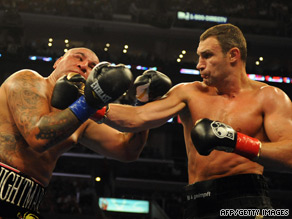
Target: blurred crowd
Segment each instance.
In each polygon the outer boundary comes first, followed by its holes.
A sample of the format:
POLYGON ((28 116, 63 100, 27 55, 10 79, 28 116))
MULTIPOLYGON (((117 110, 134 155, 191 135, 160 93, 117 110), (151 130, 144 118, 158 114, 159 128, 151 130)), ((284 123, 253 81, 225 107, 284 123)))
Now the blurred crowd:
MULTIPOLYGON (((147 1, 141 0, 69 0, 0 0, 0 56, 2 63, 1 52, 6 52, 12 56, 12 61, 5 60, 5 65, 1 66, 0 83, 11 73, 13 68, 21 68, 25 67, 37 70, 35 63, 31 63, 27 61, 28 55, 34 54, 49 55, 56 59, 60 55, 46 46, 40 47, 34 42, 23 45, 21 41, 23 34, 21 27, 21 19, 20 12, 97 19, 114 20, 116 15, 122 15, 130 17, 130 22, 142 22, 141 15, 144 11, 156 13, 159 17, 159 15, 175 13, 181 11, 203 14, 226 16, 230 17, 246 19, 256 19, 277 22, 280 28, 274 29, 270 29, 267 33, 260 28, 253 28, 243 27, 244 32, 255 33, 262 33, 279 36, 292 37, 291 13, 292 15, 292 1, 268 0, 247 0, 243 1, 237 0, 226 0, 222 1, 212 0, 206 0, 202 1, 196 0, 151 0, 147 1), (14 61, 17 56, 17 62, 14 61)), ((41 207, 41 211, 47 214, 54 213, 59 214, 92 215, 96 214, 97 196, 97 189, 92 179, 88 179, 53 177, 45 199, 41 207)), ((124 55, 120 57, 111 57, 109 53, 104 52, 101 48, 93 48, 101 60, 117 61, 121 63, 142 63, 146 65, 155 63, 158 66, 167 66, 166 72, 177 71, 179 64, 175 63, 165 63, 157 56, 151 53, 145 53, 139 56, 124 55)), ((181 153, 181 157, 185 156, 184 151, 162 151, 164 144, 171 148, 169 141, 161 142, 165 139, 171 139, 173 144, 179 144, 169 136, 163 136, 159 132, 159 137, 153 133, 150 137, 146 148, 141 157, 146 157, 161 159, 173 158, 175 154, 181 153)), ((175 193, 154 193, 150 194, 146 192, 144 193, 157 201, 167 213, 175 218, 180 218, 181 210, 176 207, 181 204, 180 197, 175 193)), ((288 175, 286 180, 283 180, 283 175, 278 177, 272 176, 270 181, 273 190, 291 190, 291 181, 288 175), (282 183, 287 181, 287 185, 282 183)), ((185 167, 183 166, 161 171, 159 175, 160 179, 167 180, 166 175, 181 178, 185 167)), ((39 68, 51 70, 52 63, 46 63, 42 62, 39 68)), ((77 153, 90 153, 83 148, 75 149, 77 153)), ((145 177, 146 173, 139 172, 135 172, 135 176, 145 177)), ((147 177, 158 177, 158 173, 152 173, 147 177)), ((62 172, 69 172, 65 168, 56 170, 62 172)), ((279 207, 284 206, 280 201, 275 206, 279 207)), ((173 22, 172 25, 183 25, 183 23, 179 23, 173 22)), ((148 169, 160 171, 160 168, 148 168, 148 169)), ((67 165, 72 170, 73 163, 67 165)), ((77 166, 74 169, 79 170, 77 166)), ((125 170, 130 171, 126 167, 125 170)))
POLYGON ((40 207, 40 212, 44 215, 50 214, 79 215, 94 215, 94 210, 97 206, 94 189, 90 180, 88 179, 68 177, 58 177, 53 177, 53 178, 47 190, 45 198, 40 207))
POLYGON ((201 1, 197 0, 188 0, 184 1, 174 0, 151 0, 147 1, 139 0, 125 0, 121 1, 115 0, 89 0, 85 1, 81 0, 32 0, 28 1, 22 0, 1 0, 0 10, 13 9, 19 12, 37 13, 64 16, 69 16, 87 18, 112 20, 115 15, 129 15, 133 17, 132 21, 142 21, 138 18, 146 10, 148 11, 147 15, 150 16, 154 13, 159 16, 161 16, 166 13, 172 13, 175 15, 177 11, 182 11, 202 14, 223 16, 247 19, 258 19, 262 20, 275 21, 282 25, 282 31, 270 31, 269 34, 274 34, 286 36, 291 36, 291 18, 292 2, 283 0, 247 0, 243 1, 237 0, 226 0, 222 1, 210 0, 201 1))
POLYGON ((1 0, 0 9, 16 8, 20 12, 37 13, 70 16, 97 18, 104 16, 104 18, 111 18, 113 14, 131 14, 131 8, 136 7, 139 9, 143 9, 158 10, 162 12, 166 12, 187 11, 195 13, 218 15, 233 17, 264 19, 272 20, 277 19, 283 20, 288 18, 291 13, 292 4, 290 1, 276 0, 247 0, 243 1, 237 0, 223 0, 225 1, 208 0, 204 1, 194 0, 178 1, 180 0, 151 0, 147 1, 139 0, 125 0, 121 1, 115 0, 89 0, 85 1, 81 0, 32 0, 28 1, 22 0, 1 0))
MULTIPOLYGON (((226 0, 222 1, 212 0, 198 1, 200 0, 188 0, 184 1, 174 0, 151 0, 147 1, 139 0, 86 0, 32 0, 28 1, 22 0, 0 0, 0 58, 2 53, 7 52, 8 55, 14 55, 20 58, 27 58, 28 54, 37 54, 46 56, 57 57, 62 55, 64 51, 55 51, 47 47, 47 44, 41 45, 36 42, 32 39, 28 42, 23 38, 24 34, 22 24, 21 13, 31 13, 84 18, 116 21, 123 16, 129 18, 129 22, 147 22, 152 25, 162 27, 177 26, 202 29, 208 28, 213 23, 180 21, 174 19, 166 20, 164 16, 175 16, 177 11, 182 11, 203 14, 225 16, 242 20, 246 19, 250 20, 243 25, 235 22, 234 24, 239 26, 245 34, 251 33, 275 36, 292 37, 292 25, 291 18, 292 2, 281 0, 248 0, 244 1, 236 0, 226 0), (262 21, 266 24, 261 27, 255 21, 258 20, 262 21), (270 21, 273 25, 267 25, 270 21)), ((157 66, 170 65, 153 51, 144 51, 140 54, 131 55, 127 54, 114 55, 104 51, 103 48, 96 48, 85 41, 83 46, 91 48, 99 55, 100 59, 115 62, 149 65, 154 62, 157 66)), ((276 71, 281 73, 288 70, 282 67, 283 69, 277 68, 276 71)), ((271 66, 278 67, 277 62, 271 66)), ((282 62, 281 66, 284 66, 282 62)))

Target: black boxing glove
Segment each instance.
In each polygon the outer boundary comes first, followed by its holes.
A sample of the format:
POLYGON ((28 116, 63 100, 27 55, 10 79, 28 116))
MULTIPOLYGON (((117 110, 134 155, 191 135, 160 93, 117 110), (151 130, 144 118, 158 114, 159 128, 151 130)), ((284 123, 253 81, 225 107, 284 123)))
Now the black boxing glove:
POLYGON ((199 154, 207 156, 214 150, 222 150, 228 152, 232 152, 251 159, 255 158, 260 156, 261 142, 257 139, 235 131, 233 128, 223 123, 217 121, 213 121, 205 118, 204 119, 198 120, 194 126, 191 131, 191 139, 199 154))
MULTIPOLYGON (((132 83, 133 77, 131 71, 122 64, 114 66, 107 62, 102 62, 94 67, 87 79, 85 85, 84 92, 84 96, 82 96, 69 106, 71 110, 81 122, 83 122, 96 112, 97 109, 101 109, 109 103, 114 101, 124 94, 128 90, 132 83)), ((103 112, 106 113, 106 111, 103 112)))
POLYGON ((148 102, 150 102, 156 99, 161 97, 167 93, 172 86, 172 82, 170 78, 164 74, 158 71, 152 70, 146 70, 142 75, 138 76, 134 82, 134 86, 136 89, 136 94, 137 104, 135 105, 142 105, 148 102))
MULTIPOLYGON (((64 76, 57 80, 57 81, 53 90, 51 101, 51 105, 56 108, 62 110, 66 108, 75 101, 82 95, 84 94, 84 91, 86 79, 82 76, 77 73, 68 73, 70 74, 64 76)), ((92 119, 97 122, 99 123, 99 121, 103 118, 106 113, 108 109, 108 107, 106 106, 98 110, 93 114, 92 119)))
POLYGON ((52 106, 58 109, 64 109, 66 108, 75 101, 79 97, 84 93, 84 89, 86 80, 84 77, 77 73, 69 73, 69 74, 62 77, 58 79, 56 83, 52 94, 51 103, 52 106))
POLYGON ((133 76, 131 72, 125 65, 121 64, 114 66, 107 62, 102 62, 97 65, 92 71, 86 81, 84 93, 87 103, 91 106, 99 109, 109 103, 114 101, 120 97, 128 90, 131 85, 133 80, 133 76))

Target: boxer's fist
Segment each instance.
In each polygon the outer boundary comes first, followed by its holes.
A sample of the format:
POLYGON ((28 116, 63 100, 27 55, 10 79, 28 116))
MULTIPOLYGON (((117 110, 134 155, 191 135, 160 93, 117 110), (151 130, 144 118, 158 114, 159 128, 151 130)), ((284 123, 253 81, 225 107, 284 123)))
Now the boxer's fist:
POLYGON ((114 66, 107 62, 102 62, 95 66, 89 75, 85 83, 84 94, 73 103, 69 107, 75 116, 82 122, 93 116, 95 121, 97 121, 104 117, 107 108, 105 106, 109 103, 114 101, 124 94, 128 90, 132 83, 133 77, 131 71, 123 65, 121 64, 114 66))
POLYGON ((239 154, 250 159, 252 159, 259 156, 260 153, 261 143, 259 140, 235 131, 233 128, 223 123, 217 121, 213 121, 205 118, 196 122, 195 126, 191 129, 191 137, 192 141, 198 152, 200 154, 205 156, 210 154, 212 150, 222 150, 227 152, 231 152, 239 154))
POLYGON ((134 85, 136 89, 136 96, 137 100, 143 103, 146 103, 152 101, 161 97, 167 93, 168 91, 172 86, 172 82, 169 77, 162 73, 158 71, 152 70, 146 70, 142 75, 138 76, 134 82, 134 85))
POLYGON ((58 79, 56 83, 52 94, 51 103, 52 106, 58 109, 64 109, 68 107, 71 104, 79 97, 83 94, 86 79, 82 76, 77 73, 69 73, 69 74, 62 77, 58 79))
POLYGON ((121 96, 128 90, 131 85, 133 80, 133 76, 131 72, 125 65, 121 64, 114 66, 107 62, 102 62, 97 65, 94 68, 91 72, 86 81, 84 92, 84 95, 87 103, 92 107, 99 109, 111 102, 115 101, 117 99, 121 96))

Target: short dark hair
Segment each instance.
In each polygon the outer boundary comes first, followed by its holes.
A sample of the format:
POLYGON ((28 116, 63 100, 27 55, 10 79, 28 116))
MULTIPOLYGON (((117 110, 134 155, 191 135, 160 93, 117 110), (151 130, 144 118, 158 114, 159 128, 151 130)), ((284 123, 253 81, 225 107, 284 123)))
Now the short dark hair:
POLYGON ((200 41, 203 41, 210 37, 214 36, 218 40, 224 54, 225 54, 232 48, 236 47, 240 50, 241 56, 241 60, 246 63, 247 55, 247 45, 246 40, 242 32, 237 26, 230 24, 220 24, 212 27, 206 30, 200 37, 200 41))

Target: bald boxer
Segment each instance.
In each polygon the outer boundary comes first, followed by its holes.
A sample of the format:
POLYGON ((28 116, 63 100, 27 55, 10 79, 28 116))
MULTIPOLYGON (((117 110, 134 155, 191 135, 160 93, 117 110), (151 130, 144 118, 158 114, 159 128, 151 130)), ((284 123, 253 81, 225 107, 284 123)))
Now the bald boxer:
MULTIPOLYGON (((104 62, 100 63, 98 58, 94 52, 86 48, 73 48, 55 62, 53 72, 45 78, 35 71, 24 69, 13 74, 1 85, 0 92, 0 175, 0 217, 19 218, 39 218, 38 208, 45 193, 45 189, 48 185, 58 158, 75 144, 79 143, 100 154, 122 161, 132 161, 138 158, 147 139, 148 131, 130 133, 120 132, 103 124, 98 124, 96 120, 102 119, 106 111, 108 103, 114 101, 126 91, 132 83, 132 73, 123 65, 113 66, 109 63, 104 62), (61 109, 51 106, 53 89, 54 91, 55 105, 60 106, 61 97, 66 93, 65 99, 70 99, 69 105, 61 109), (84 87, 82 96, 77 91, 82 83, 84 87), (62 84, 58 89, 54 89, 57 82, 62 84)), ((147 86, 152 85, 150 80, 147 86)))
MULTIPOLYGON (((222 209, 272 209, 267 184, 263 175, 264 168, 278 170, 292 170, 292 105, 288 96, 280 89, 261 82, 250 80, 246 73, 247 46, 246 41, 240 29, 232 24, 220 24, 210 28, 201 35, 197 51, 199 58, 197 66, 202 78, 202 82, 197 81, 188 83, 182 83, 173 87, 163 99, 138 107, 123 106, 118 104, 110 104, 110 109, 106 114, 106 124, 124 131, 139 131, 160 126, 173 117, 178 115, 182 121, 188 162, 188 170, 189 184, 185 189, 185 213, 184 218, 190 219, 197 218, 218 218, 222 209)), ((236 218, 235 215, 228 214, 228 218, 236 218)), ((245 218, 255 218, 255 214, 245 218)))

